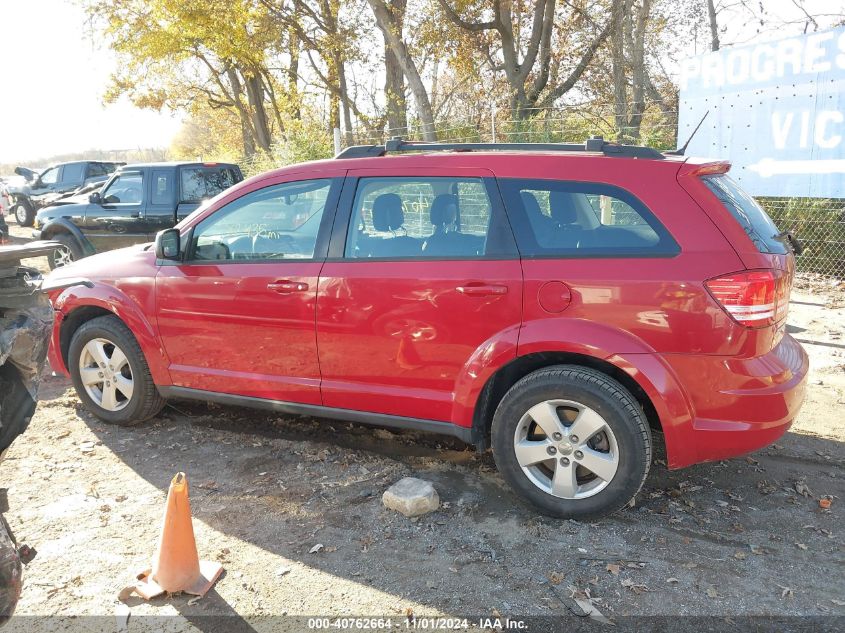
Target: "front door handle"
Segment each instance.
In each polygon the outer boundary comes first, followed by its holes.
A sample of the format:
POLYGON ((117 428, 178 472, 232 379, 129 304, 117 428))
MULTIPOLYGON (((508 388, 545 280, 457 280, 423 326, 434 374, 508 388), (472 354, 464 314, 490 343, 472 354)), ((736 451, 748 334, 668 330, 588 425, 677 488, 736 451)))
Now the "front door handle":
POLYGON ((278 280, 267 284, 267 288, 272 291, 282 294, 287 294, 295 292, 303 292, 307 291, 309 287, 307 283, 301 282, 295 282, 287 280, 278 280))
POLYGON ((456 289, 459 293, 471 296, 505 295, 508 291, 508 287, 504 285, 484 284, 465 284, 467 285, 458 286, 456 289))

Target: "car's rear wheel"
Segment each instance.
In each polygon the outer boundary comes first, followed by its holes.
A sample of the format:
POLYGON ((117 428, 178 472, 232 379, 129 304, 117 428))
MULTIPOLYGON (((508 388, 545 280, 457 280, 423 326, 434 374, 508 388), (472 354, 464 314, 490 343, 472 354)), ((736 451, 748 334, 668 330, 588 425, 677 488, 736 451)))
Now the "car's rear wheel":
POLYGON ((18 200, 15 205, 13 211, 17 224, 23 227, 29 227, 33 225, 35 214, 34 210, 29 202, 25 200, 18 200))
POLYGON ((81 258, 83 254, 82 250, 77 242, 72 236, 65 234, 59 234, 49 239, 59 242, 62 246, 56 248, 53 252, 48 255, 48 263, 51 270, 65 266, 81 258))
POLYGON ((74 386, 82 402, 89 411, 105 422, 127 426, 137 424, 156 415, 166 403, 156 388, 140 346, 126 325, 115 316, 102 316, 85 323, 73 334, 68 355, 68 366, 74 386))
POLYGON ((602 372, 578 366, 562 365, 538 370, 518 381, 505 395, 495 413, 492 429, 492 444, 496 463, 508 483, 519 493, 545 513, 562 518, 594 519, 621 509, 633 499, 645 480, 651 463, 651 436, 647 421, 637 401, 625 387, 602 372))

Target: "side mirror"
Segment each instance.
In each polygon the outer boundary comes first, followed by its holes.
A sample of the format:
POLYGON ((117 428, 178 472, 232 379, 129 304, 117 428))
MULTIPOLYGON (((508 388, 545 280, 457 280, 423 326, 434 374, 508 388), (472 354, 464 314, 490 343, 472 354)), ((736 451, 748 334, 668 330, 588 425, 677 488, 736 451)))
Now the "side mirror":
POLYGON ((100 194, 97 190, 89 195, 89 203, 98 205, 102 204, 102 199, 100 194))
POLYGON ((177 261, 181 261, 180 242, 180 231, 174 228, 161 230, 156 236, 155 241, 155 251, 157 259, 161 259, 177 261))

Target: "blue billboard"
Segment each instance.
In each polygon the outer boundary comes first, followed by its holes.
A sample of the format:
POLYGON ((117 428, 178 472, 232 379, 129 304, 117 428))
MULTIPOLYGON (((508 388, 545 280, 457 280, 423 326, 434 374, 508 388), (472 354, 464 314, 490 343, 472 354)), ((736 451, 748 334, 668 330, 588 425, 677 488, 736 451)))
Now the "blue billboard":
POLYGON ((678 141, 683 144, 707 112, 707 117, 689 145, 687 155, 727 159, 732 162, 731 174, 754 196, 845 197, 845 32, 843 28, 753 45, 729 48, 682 61, 680 84, 678 141))

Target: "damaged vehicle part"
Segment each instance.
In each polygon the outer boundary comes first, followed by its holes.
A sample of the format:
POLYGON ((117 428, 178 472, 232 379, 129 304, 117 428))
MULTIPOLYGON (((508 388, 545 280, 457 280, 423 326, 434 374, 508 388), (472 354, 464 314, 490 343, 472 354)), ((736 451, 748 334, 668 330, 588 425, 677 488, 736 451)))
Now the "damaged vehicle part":
MULTIPOLYGON (((22 259, 50 255, 58 244, 51 242, 34 242, 30 244, 0 247, 0 461, 10 445, 27 427, 36 407, 37 386, 45 362, 53 320, 53 313, 46 294, 42 293, 40 272, 20 264, 22 259)), ((13 613, 21 591, 21 565, 29 562, 36 553, 33 549, 17 543, 3 515, 8 509, 5 489, 0 489, 0 624, 4 624, 13 613)))

